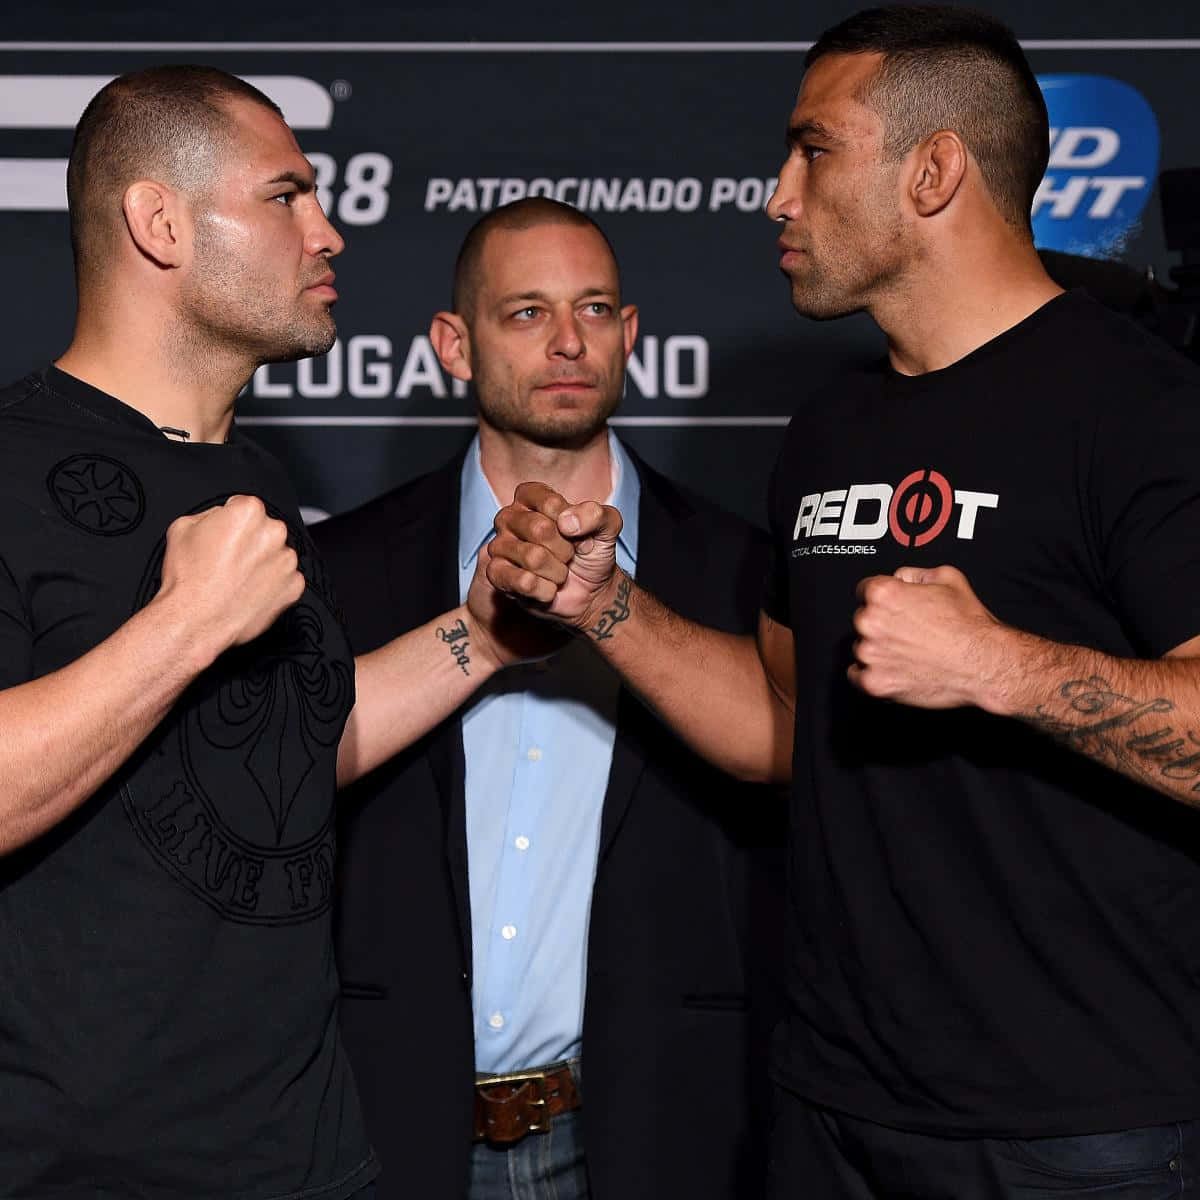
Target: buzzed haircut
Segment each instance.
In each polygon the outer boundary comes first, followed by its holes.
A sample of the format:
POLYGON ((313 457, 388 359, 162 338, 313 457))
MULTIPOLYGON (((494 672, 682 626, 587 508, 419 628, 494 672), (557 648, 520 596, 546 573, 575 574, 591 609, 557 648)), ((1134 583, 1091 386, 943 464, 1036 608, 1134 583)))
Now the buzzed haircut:
POLYGON ((527 197, 498 207, 477 221, 466 234, 455 263, 452 290, 452 310, 469 321, 473 318, 476 299, 481 281, 482 252, 488 236, 495 230, 520 231, 546 225, 567 225, 590 228, 596 232, 607 246, 617 270, 619 287, 619 267, 610 241, 598 224, 583 212, 568 204, 545 197, 527 197))
POLYGON ((1035 77, 1013 32, 990 16, 970 9, 935 5, 895 5, 863 10, 825 31, 806 55, 806 67, 830 54, 882 53, 883 63, 862 88, 858 98, 881 116, 884 130, 884 154, 896 161, 928 135, 942 128, 957 132, 978 164, 988 193, 1008 224, 1031 236, 1032 201, 1049 159, 1049 132, 1046 105, 1035 77))
POLYGON ((77 276, 104 268, 107 242, 118 227, 124 190, 139 178, 158 178, 168 184, 191 190, 201 189, 210 181, 218 153, 233 137, 235 123, 227 105, 238 98, 259 104, 282 117, 280 108, 257 88, 224 71, 204 65, 162 65, 128 73, 109 82, 88 104, 76 126, 67 172, 68 211, 77 276))

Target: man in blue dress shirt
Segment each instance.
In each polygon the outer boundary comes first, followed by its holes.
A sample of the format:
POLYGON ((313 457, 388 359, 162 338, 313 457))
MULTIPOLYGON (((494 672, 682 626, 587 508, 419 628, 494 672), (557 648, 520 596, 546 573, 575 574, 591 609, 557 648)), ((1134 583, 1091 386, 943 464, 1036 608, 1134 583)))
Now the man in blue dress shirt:
MULTIPOLYGON (((752 1102, 769 1021, 763 986, 774 951, 772 897, 753 866, 776 837, 777 805, 702 765, 626 692, 599 656, 519 610, 500 607, 495 618, 509 644, 526 646, 529 661, 487 677, 458 715, 356 788, 344 806, 339 952, 343 983, 343 1030, 383 1169, 380 1196, 493 1200, 755 1195, 763 1174, 752 1102)), ((587 217, 567 205, 536 198, 497 209, 469 231, 456 264, 453 309, 435 315, 430 337, 447 372, 475 384, 480 429, 453 463, 313 530, 346 611, 354 649, 361 653, 465 600, 497 511, 525 478, 542 479, 569 497, 603 496, 629 515, 616 551, 625 572, 638 576, 639 543, 666 557, 659 581, 684 605, 735 631, 752 627, 764 562, 763 539, 744 523, 681 491, 637 459, 608 428, 637 332, 637 309, 621 302, 618 268, 605 234, 587 217), (712 579, 705 566, 727 556, 736 569, 712 579)), ((445 641, 464 650, 463 673, 474 671, 468 637, 447 621, 445 641)))

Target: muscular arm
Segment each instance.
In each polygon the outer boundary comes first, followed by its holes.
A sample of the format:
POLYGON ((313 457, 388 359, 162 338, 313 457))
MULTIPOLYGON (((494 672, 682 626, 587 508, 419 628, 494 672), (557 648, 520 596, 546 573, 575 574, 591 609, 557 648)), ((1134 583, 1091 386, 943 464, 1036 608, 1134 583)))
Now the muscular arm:
POLYGON ((259 500, 237 496, 219 508, 177 520, 168 531, 161 588, 153 600, 103 642, 66 667, 35 680, 0 691, 0 854, 19 848, 60 822, 100 787, 154 729, 188 685, 226 649, 258 635, 301 595, 304 585, 282 523, 269 518, 259 500))
POLYGON ((411 744, 451 714, 484 683, 507 664, 551 652, 563 640, 541 622, 536 622, 496 593, 487 582, 480 561, 466 603, 364 655, 355 658, 356 701, 339 746, 337 768, 338 787, 347 786, 411 744))
POLYGON ((979 601, 960 572, 944 567, 931 570, 901 569, 895 577, 876 577, 859 586, 863 604, 853 618, 859 637, 849 678, 867 693, 922 707, 939 708, 966 704, 1030 724, 1076 752, 1185 803, 1200 806, 1200 637, 1193 638, 1157 661, 1119 658, 1083 647, 1058 643, 1003 625, 979 601))
POLYGON ((615 509, 597 504, 569 505, 544 485, 530 484, 518 489, 516 501, 497 518, 498 535, 491 545, 488 576, 497 588, 538 608, 542 613, 580 631, 621 676, 695 751, 730 773, 753 782, 790 778, 795 691, 792 631, 761 614, 756 638, 734 635, 696 624, 672 612, 615 566, 615 542, 621 519, 615 509))
POLYGON ((499 668, 480 640, 480 631, 467 606, 463 605, 355 660, 356 701, 338 750, 337 785, 347 785, 401 751, 453 712, 499 668))
POLYGON ((790 779, 795 700, 792 632, 760 612, 757 637, 733 635, 694 623, 672 611, 618 569, 609 601, 598 600, 597 615, 584 625, 585 636, 626 682, 692 749, 735 777, 758 782, 790 779))
POLYGON ((1009 630, 1009 652, 1022 669, 1004 694, 992 701, 998 710, 1026 722, 1071 749, 1185 803, 1200 806, 1200 638, 1190 640, 1160 660, 1119 659, 1081 647, 1058 644, 1009 630))

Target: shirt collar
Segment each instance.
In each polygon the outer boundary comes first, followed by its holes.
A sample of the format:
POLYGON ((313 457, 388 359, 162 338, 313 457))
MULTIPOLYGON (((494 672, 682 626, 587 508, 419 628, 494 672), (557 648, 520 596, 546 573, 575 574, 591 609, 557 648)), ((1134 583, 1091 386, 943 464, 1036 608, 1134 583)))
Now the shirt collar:
MULTIPOLYGON (((467 449, 461 476, 459 535, 459 565, 463 570, 473 563, 480 548, 492 537, 495 516, 501 505, 482 469, 478 434, 467 449)), ((632 561, 636 564, 638 540, 637 510, 640 497, 640 483, 635 465, 610 428, 608 432, 613 488, 605 502, 618 508, 625 520, 618 542, 632 561)))

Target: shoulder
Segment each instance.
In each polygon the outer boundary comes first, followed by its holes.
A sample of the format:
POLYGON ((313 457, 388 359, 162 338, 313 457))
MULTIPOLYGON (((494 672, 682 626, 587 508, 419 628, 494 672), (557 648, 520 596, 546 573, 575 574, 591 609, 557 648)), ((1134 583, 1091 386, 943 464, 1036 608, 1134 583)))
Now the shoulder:
POLYGON ((1165 394, 1189 393, 1200 399, 1200 368, 1159 338, 1124 315, 1109 310, 1084 292, 1070 292, 1061 298, 1053 320, 1043 326, 1054 354, 1047 364, 1061 377, 1064 369, 1086 387, 1074 390, 1084 404, 1098 399, 1123 404, 1165 394))
POLYGON ((37 394, 41 387, 41 382, 37 374, 30 374, 21 379, 0 387, 0 413, 7 413, 27 403, 37 394))

